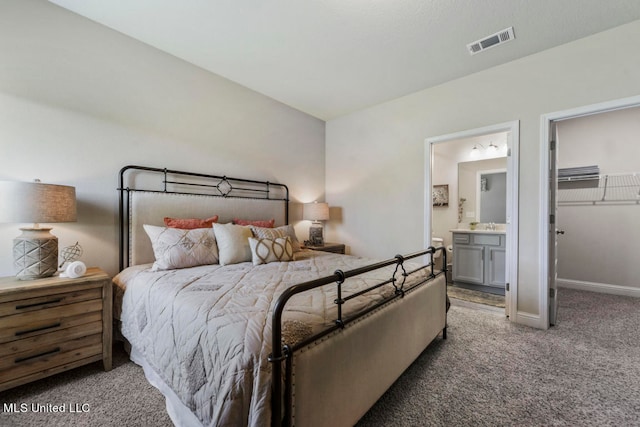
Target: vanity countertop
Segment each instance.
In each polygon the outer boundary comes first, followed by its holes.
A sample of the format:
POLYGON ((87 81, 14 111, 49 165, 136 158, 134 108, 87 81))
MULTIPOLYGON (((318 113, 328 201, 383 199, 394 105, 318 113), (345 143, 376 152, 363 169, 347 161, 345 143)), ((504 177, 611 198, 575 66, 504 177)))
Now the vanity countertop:
POLYGON ((449 230, 450 232, 459 233, 463 233, 482 234, 506 234, 506 230, 495 230, 477 229, 473 230, 467 229, 462 229, 458 228, 460 229, 453 229, 449 230))

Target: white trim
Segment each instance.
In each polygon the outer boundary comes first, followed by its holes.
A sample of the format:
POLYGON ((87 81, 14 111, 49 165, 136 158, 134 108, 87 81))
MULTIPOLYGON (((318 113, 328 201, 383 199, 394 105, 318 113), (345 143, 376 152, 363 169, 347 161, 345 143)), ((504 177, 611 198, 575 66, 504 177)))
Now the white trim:
POLYGON ((607 112, 634 107, 640 107, 640 95, 632 97, 579 107, 572 109, 545 114, 541 116, 540 151, 540 192, 539 197, 540 201, 539 220, 539 263, 540 267, 539 298, 539 305, 540 319, 545 329, 549 327, 548 293, 549 285, 549 266, 548 262, 549 228, 548 220, 549 214, 549 190, 548 186, 549 176, 549 126, 551 121, 559 121, 607 112))
POLYGON ((542 322, 540 316, 530 313, 520 311, 516 313, 516 317, 515 322, 520 324, 534 328, 538 328, 539 329, 542 322))
MULTIPOLYGON (((425 157, 424 161, 425 167, 425 174, 424 178, 425 186, 424 211, 425 224, 423 240, 425 249, 431 245, 431 224, 432 220, 431 216, 432 212, 432 197, 431 190, 432 186, 431 175, 432 163, 433 159, 432 152, 432 144, 436 142, 431 142, 427 139, 425 142, 425 157)), ((425 260, 425 262, 431 262, 430 258, 429 260, 425 260)))
POLYGON ((566 288, 588 291, 608 294, 628 296, 640 298, 640 288, 634 288, 626 286, 583 281, 564 279, 557 279, 556 282, 558 286, 566 288))
MULTIPOLYGON (((507 231, 506 248, 509 258, 507 261, 507 273, 506 278, 510 284, 509 316, 513 317, 514 313, 518 313, 517 297, 518 292, 519 264, 519 165, 520 125, 519 121, 513 121, 510 126, 510 132, 508 136, 507 147, 508 160, 507 161, 507 181, 510 185, 507 188, 507 231)), ((521 323, 516 315, 516 322, 521 323)))
POLYGON ((432 185, 431 177, 433 144, 508 131, 507 146, 507 181, 509 185, 507 191, 507 204, 506 247, 508 258, 506 265, 506 280, 510 285, 510 299, 507 303, 509 319, 519 323, 529 324, 528 317, 523 318, 523 322, 519 321, 517 315, 518 267, 519 203, 519 144, 520 136, 519 132, 520 124, 519 120, 428 138, 425 140, 425 190, 424 211, 425 215, 424 240, 425 247, 431 246, 431 223, 432 201, 431 189, 432 185))
POLYGON ((548 237, 549 229, 549 182, 549 167, 550 161, 549 154, 549 131, 551 119, 543 115, 541 118, 540 169, 540 198, 539 217, 540 221, 539 228, 539 240, 540 244, 539 249, 540 280, 538 294, 540 321, 540 328, 546 329, 550 326, 549 319, 549 301, 548 297, 549 281, 549 265, 548 261, 549 241, 548 237))

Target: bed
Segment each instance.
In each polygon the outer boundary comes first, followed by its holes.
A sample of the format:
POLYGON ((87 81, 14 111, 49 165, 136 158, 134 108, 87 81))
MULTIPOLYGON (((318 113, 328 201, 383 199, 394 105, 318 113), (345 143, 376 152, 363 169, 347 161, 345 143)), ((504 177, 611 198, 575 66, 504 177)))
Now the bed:
POLYGON ((148 380, 164 394, 171 420, 178 426, 269 425, 325 426, 354 425, 436 336, 446 337, 446 271, 434 271, 431 255, 442 248, 432 248, 382 261, 302 249, 289 222, 289 188, 281 184, 138 166, 127 166, 120 171, 120 272, 114 279, 114 314, 118 330, 129 347, 131 359, 143 367, 148 380))

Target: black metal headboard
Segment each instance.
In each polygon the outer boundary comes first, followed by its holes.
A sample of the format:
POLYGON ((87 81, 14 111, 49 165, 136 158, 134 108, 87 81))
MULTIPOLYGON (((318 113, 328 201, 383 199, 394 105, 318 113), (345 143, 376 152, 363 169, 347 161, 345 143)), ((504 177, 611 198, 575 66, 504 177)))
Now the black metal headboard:
MULTIPOLYGON (((259 203, 252 204, 252 208, 259 205, 260 201, 269 201, 270 204, 282 202, 282 216, 284 225, 289 223, 289 191, 286 185, 272 182, 230 177, 141 166, 130 165, 122 168, 119 173, 119 235, 120 271, 130 265, 132 246, 131 242, 132 194, 141 193, 155 195, 175 195, 200 196, 204 199, 210 200, 214 198, 222 202, 218 206, 223 206, 227 201, 231 204, 245 200, 255 200, 259 203)), ((263 219, 259 208, 243 211, 244 219, 263 219)), ((228 222, 233 218, 220 218, 221 222, 228 222)), ((158 219, 162 219, 164 212, 157 212, 158 219)), ((151 205, 149 209, 155 208, 151 205)))

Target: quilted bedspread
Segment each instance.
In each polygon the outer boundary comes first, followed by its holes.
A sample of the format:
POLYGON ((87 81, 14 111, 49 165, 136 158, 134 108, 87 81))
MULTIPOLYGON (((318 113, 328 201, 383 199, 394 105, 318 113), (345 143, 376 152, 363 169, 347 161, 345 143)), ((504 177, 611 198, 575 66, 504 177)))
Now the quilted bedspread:
MULTIPOLYGON (((175 270, 153 272, 146 266, 129 267, 113 279, 117 286, 125 289, 121 311, 122 333, 181 400, 205 426, 264 426, 270 424, 271 365, 267 360, 271 347, 271 309, 280 293, 291 285, 331 274, 337 269, 348 270, 372 263, 370 259, 319 252, 304 251, 297 254, 295 261, 254 266, 249 262, 226 266, 212 265, 175 270)), ((285 309, 284 335, 287 342, 302 340, 331 323, 336 317, 336 285, 327 286, 295 296, 285 309)), ((390 279, 394 266, 356 278, 348 279, 343 288, 343 296, 384 279, 390 279)), ((380 290, 355 299, 358 303, 343 308, 346 314, 363 308, 394 292, 392 286, 383 286, 380 290)))

